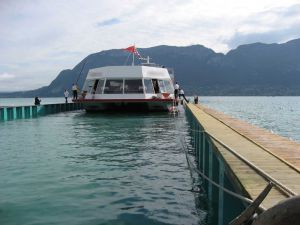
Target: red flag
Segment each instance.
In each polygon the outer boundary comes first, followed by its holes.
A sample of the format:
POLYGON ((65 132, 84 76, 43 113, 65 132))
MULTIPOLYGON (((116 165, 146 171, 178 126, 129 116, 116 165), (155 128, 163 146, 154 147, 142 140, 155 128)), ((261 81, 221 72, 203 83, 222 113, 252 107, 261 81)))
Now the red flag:
POLYGON ((135 46, 130 46, 122 50, 127 51, 139 56, 140 58, 141 56, 137 50, 135 46))

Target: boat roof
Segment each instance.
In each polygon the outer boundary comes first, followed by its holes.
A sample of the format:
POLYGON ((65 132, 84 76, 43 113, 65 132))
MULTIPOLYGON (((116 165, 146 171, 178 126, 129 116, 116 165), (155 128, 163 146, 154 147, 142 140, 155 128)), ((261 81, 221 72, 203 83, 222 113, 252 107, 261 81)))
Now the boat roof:
POLYGON ((166 79, 170 79, 170 75, 167 69, 168 68, 146 66, 141 65, 137 66, 109 66, 91 69, 89 71, 86 79, 90 79, 105 78, 109 77, 110 78, 143 78, 166 79))

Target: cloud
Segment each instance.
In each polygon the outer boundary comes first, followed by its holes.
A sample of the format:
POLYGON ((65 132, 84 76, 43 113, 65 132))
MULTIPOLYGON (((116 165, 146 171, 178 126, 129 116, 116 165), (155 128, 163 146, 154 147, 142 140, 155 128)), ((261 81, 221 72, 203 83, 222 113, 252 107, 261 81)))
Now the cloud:
POLYGON ((275 8, 261 12, 248 16, 238 28, 232 37, 228 41, 228 45, 230 49, 235 48, 241 44, 245 44, 257 42, 270 43, 281 43, 293 39, 300 37, 300 4, 296 4, 286 8, 275 8))
POLYGON ((11 80, 15 78, 15 76, 16 75, 7 73, 4 73, 0 74, 0 81, 11 80))
POLYGON ((283 43, 289 41, 289 40, 299 38, 299 36, 300 24, 294 27, 277 30, 273 30, 265 32, 245 34, 237 32, 231 39, 228 43, 229 48, 232 49, 237 47, 240 45, 259 42, 264 43, 283 43), (289 33, 289 35, 288 36, 285 34, 289 33))
POLYGON ((83 0, 73 0, 71 5, 67 0, 44 1, 40 0, 12 1, 0 1, 0 74, 17 74, 13 81, 17 83, 8 82, 4 85, 0 81, 0 90, 21 88, 21 90, 38 88, 49 84, 58 74, 63 69, 73 68, 76 64, 89 54, 112 48, 123 48, 135 43, 139 47, 149 47, 157 45, 171 45, 184 46, 192 44, 201 44, 213 49, 217 52, 226 52, 239 45, 254 42, 281 42, 300 37, 299 25, 300 21, 299 0, 287 0, 283 1, 265 0, 240 1, 232 0, 163 0, 113 0, 107 1, 91 0, 87 2, 83 0))
POLYGON ((43 72, 39 71, 35 73, 26 73, 26 75, 13 74, 5 73, 0 74, 0 92, 10 92, 24 90, 31 90, 35 88, 45 86, 45 81, 49 83, 50 83, 52 79, 48 77, 43 76, 43 72))
MULTIPOLYGON (((15 83, 15 78, 17 77, 13 74, 9 74, 11 73, 3 72, 5 73, 0 73, 0 92, 11 91, 11 87, 10 86, 15 83)), ((16 88, 15 90, 17 90, 16 88)))
POLYGON ((109 26, 117 24, 121 22, 118 18, 113 18, 111 19, 102 21, 97 23, 97 25, 98 27, 109 26))

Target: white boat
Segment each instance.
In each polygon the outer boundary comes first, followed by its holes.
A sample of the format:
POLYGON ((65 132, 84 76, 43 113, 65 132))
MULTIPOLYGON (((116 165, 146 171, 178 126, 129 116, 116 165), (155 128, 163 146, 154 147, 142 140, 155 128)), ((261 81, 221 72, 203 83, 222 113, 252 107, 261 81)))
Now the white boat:
POLYGON ((77 102, 83 103, 84 108, 88 111, 107 111, 105 110, 118 111, 120 110, 125 111, 167 111, 173 108, 174 100, 173 74, 166 68, 150 63, 148 57, 148 62, 144 64, 133 66, 109 66, 91 69, 88 73, 82 92, 82 97, 77 100, 77 102))

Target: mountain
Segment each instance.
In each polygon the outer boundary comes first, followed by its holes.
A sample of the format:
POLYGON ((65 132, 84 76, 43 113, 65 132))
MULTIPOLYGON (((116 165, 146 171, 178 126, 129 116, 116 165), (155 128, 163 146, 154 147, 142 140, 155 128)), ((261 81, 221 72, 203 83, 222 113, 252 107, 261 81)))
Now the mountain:
MULTIPOLYGON (((188 95, 196 94, 203 95, 300 95, 300 39, 296 39, 286 43, 280 44, 269 44, 257 43, 242 45, 226 54, 217 53, 212 50, 201 45, 194 45, 185 47, 165 46, 166 45, 139 49, 140 53, 144 56, 150 55, 152 61, 168 67, 173 67, 175 71, 175 78, 188 95)), ((9 93, 0 93, 0 96, 5 97, 62 96, 65 88, 71 89, 71 84, 77 81, 81 88, 89 69, 103 66, 124 65, 129 54, 119 49, 113 49, 92 54, 88 56, 79 63, 72 70, 62 70, 49 86, 43 87, 32 91, 9 93)))

